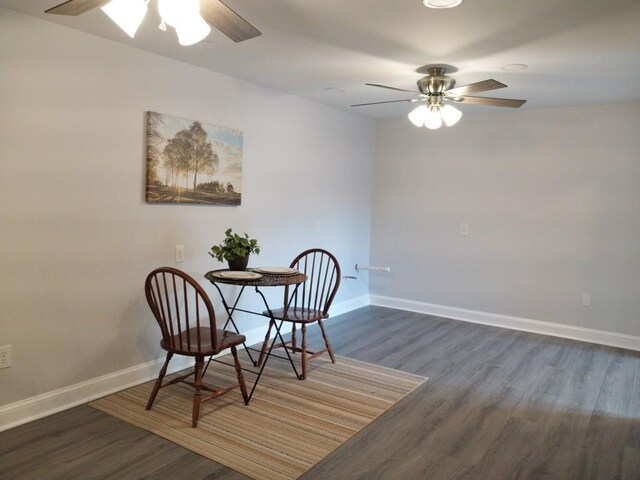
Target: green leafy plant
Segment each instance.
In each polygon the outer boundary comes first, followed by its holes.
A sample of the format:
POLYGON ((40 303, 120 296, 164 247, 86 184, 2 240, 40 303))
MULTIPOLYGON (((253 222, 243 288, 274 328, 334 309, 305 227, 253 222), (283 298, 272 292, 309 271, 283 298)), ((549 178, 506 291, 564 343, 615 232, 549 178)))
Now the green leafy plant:
POLYGON ((209 254, 221 262, 224 260, 232 260, 236 258, 244 257, 252 253, 259 254, 261 251, 256 239, 250 239, 247 233, 244 234, 244 237, 232 232, 230 227, 225 233, 226 237, 221 244, 212 246, 209 254))

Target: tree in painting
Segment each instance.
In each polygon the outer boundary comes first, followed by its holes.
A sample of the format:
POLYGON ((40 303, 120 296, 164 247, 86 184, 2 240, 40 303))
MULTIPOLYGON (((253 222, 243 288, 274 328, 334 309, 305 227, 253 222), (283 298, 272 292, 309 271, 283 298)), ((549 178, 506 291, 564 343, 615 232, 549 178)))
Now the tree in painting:
POLYGON ((159 146, 162 141, 162 139, 158 132, 158 126, 163 122, 160 114, 153 112, 147 112, 146 139, 147 171, 147 178, 146 176, 147 185, 154 183, 158 181, 157 172, 157 168, 159 164, 160 155, 159 146))
POLYGON ((197 177, 199 172, 203 172, 213 174, 217 167, 219 160, 217 156, 213 151, 211 143, 207 141, 207 133, 203 128, 201 123, 196 121, 191 125, 187 134, 190 144, 190 162, 194 172, 193 181, 193 190, 196 191, 197 185, 197 177))
POLYGON ((146 200, 151 203, 186 203, 239 205, 241 200, 242 149, 242 133, 237 130, 221 127, 210 126, 198 121, 193 121, 147 111, 147 177, 146 200))

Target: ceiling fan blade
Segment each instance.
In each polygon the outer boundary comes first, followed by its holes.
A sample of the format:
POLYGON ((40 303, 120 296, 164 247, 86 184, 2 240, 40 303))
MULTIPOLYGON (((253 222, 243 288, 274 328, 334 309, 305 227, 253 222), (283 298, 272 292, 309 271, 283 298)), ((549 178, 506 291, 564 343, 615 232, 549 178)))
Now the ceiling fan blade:
POLYGON ((518 108, 524 104, 528 100, 523 100, 503 98, 482 97, 468 96, 462 96, 453 98, 449 97, 449 99, 459 103, 478 105, 497 106, 501 107, 505 107, 518 108))
POLYGON ((355 104, 350 106, 352 107, 356 107, 372 105, 383 104, 401 102, 411 102, 413 103, 422 101, 419 99, 415 99, 411 99, 395 100, 389 101, 375 102, 369 103, 355 104))
POLYGON ((238 43, 261 35, 261 32, 250 24, 220 0, 200 0, 200 13, 205 20, 223 33, 235 42, 238 43))
POLYGON ((409 93, 416 95, 420 95, 422 96, 423 94, 419 92, 402 89, 378 84, 367 83, 364 85, 388 89, 398 91, 409 93))
POLYGON ((67 0, 67 1, 46 10, 45 13, 52 14, 75 16, 82 14, 96 8, 103 6, 111 0, 67 0))
POLYGON ((459 96, 477 93, 507 87, 507 85, 492 79, 487 80, 478 82, 467 85, 456 87, 444 92, 448 96, 459 96))

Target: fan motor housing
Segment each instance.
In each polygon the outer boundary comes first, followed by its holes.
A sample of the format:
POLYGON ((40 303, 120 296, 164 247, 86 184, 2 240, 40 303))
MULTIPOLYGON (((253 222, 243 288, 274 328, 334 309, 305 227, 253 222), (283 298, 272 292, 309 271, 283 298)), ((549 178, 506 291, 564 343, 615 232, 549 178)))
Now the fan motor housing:
POLYGON ((418 80, 417 85, 421 92, 426 95, 442 95, 445 91, 455 87, 455 80, 445 74, 446 69, 438 67, 433 67, 428 70, 428 75, 418 80))

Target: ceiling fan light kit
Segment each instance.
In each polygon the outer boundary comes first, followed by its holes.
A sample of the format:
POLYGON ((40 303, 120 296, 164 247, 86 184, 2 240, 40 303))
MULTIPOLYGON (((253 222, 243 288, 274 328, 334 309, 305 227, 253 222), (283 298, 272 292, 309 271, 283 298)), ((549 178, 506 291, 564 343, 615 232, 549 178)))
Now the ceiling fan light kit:
MULTIPOLYGON (((166 32, 166 25, 174 27, 180 44, 186 46, 198 43, 209 35, 212 25, 236 43, 244 41, 261 35, 259 31, 230 8, 221 0, 158 0, 158 7, 162 22, 159 29, 166 32)), ((149 0, 67 0, 47 10, 44 13, 69 16, 78 16, 99 7, 128 35, 133 38, 147 13, 149 0)))
POLYGON ((434 103, 427 106, 423 104, 417 107, 408 114, 409 119, 416 127, 425 127, 429 129, 439 129, 444 123, 448 128, 454 125, 462 118, 462 112, 451 105, 443 105, 439 103, 434 103))

